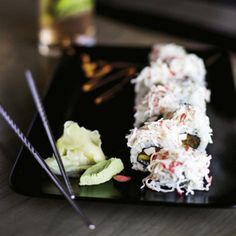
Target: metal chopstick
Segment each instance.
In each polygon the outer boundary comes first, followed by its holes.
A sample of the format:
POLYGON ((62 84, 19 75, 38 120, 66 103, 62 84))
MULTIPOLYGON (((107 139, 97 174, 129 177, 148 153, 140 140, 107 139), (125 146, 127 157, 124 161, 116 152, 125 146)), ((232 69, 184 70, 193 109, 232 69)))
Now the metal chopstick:
POLYGON ((72 199, 76 198, 74 193, 67 174, 66 173, 64 166, 57 148, 56 145, 56 143, 49 124, 46 113, 44 108, 40 97, 36 86, 31 72, 30 70, 26 70, 25 74, 27 82, 31 92, 33 99, 38 111, 45 129, 52 148, 57 162, 62 176, 65 182, 67 188, 70 194, 72 199))
POLYGON ((82 211, 78 205, 74 200, 72 200, 70 196, 64 188, 62 184, 55 174, 53 174, 49 168, 44 160, 35 149, 29 141, 24 135, 14 122, 2 106, 1 104, 0 107, 0 113, 1 115, 16 134, 18 137, 28 150, 29 150, 36 160, 58 188, 71 205, 74 209, 81 217, 81 218, 86 225, 87 225, 90 230, 94 230, 95 229, 95 225, 91 223, 91 222, 88 218, 82 211))

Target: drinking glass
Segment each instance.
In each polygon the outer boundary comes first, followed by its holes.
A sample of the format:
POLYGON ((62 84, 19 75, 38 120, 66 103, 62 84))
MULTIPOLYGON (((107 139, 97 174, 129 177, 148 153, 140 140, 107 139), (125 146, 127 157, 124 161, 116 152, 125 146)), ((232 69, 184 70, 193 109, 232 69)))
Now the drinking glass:
POLYGON ((41 55, 50 56, 59 56, 61 53, 61 48, 69 47, 72 44, 76 44, 88 46, 91 46, 95 44, 95 36, 94 13, 94 0, 39 0, 39 41, 38 48, 41 55))

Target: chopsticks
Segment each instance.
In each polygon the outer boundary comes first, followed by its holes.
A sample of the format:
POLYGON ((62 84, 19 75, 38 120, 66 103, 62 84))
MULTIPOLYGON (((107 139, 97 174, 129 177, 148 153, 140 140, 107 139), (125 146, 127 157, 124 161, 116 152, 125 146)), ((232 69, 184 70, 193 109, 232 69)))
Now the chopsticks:
POLYGON ((56 143, 53 135, 43 106, 38 91, 31 73, 30 70, 26 70, 25 74, 27 82, 31 92, 33 99, 38 111, 43 124, 49 140, 55 156, 55 158, 58 164, 60 171, 65 182, 67 188, 72 199, 75 199, 75 196, 73 190, 61 159, 60 155, 56 146, 56 143))
POLYGON ((91 223, 91 222, 88 218, 82 211, 80 208, 64 188, 61 182, 57 177, 55 174, 53 174, 49 168, 44 160, 35 149, 29 141, 24 135, 14 122, 2 106, 0 103, 0 113, 1 115, 16 134, 21 141, 25 146, 31 153, 36 160, 51 179, 55 184, 74 209, 81 217, 81 218, 86 225, 87 225, 89 229, 93 230, 95 229, 95 225, 91 223))

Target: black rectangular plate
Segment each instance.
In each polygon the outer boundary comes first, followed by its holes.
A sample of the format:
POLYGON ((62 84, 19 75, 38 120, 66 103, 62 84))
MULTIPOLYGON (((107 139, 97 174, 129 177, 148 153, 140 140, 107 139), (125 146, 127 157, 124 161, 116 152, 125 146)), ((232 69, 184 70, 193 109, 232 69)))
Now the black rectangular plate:
MULTIPOLYGON (((125 62, 134 63, 139 69, 147 64, 150 48, 112 47, 99 46, 92 48, 75 47, 64 54, 59 64, 44 101, 47 114, 54 134, 57 139, 62 134, 64 121, 73 120, 91 130, 98 129, 101 135, 103 150, 108 157, 118 157, 122 159, 125 165, 125 174, 132 176, 132 181, 125 183, 118 183, 113 180, 96 186, 78 187, 78 179, 71 179, 76 194, 79 199, 108 201, 128 203, 151 204, 161 204, 183 206, 212 207, 234 207, 236 203, 236 105, 236 99, 232 73, 228 52, 215 48, 193 51, 204 59, 207 65, 207 82, 212 94, 210 103, 207 110, 214 133, 213 139, 214 143, 209 145, 208 152, 212 155, 211 170, 213 181, 209 192, 196 191, 195 195, 179 196, 176 192, 170 193, 160 193, 149 190, 141 191, 140 186, 144 174, 131 169, 129 161, 129 150, 126 145, 125 136, 133 126, 134 102, 133 84, 128 83, 108 101, 98 105, 93 102, 96 97, 115 84, 109 85, 95 91, 86 93, 81 90, 81 85, 88 80, 81 68, 81 53, 88 53, 93 60, 104 60, 108 62, 125 62)), ((58 191, 26 149, 22 148, 12 171, 10 179, 11 186, 16 192, 32 196, 45 197, 62 197, 58 191)), ((30 140, 42 156, 46 158, 53 154, 38 115, 32 123, 29 134, 30 140)))

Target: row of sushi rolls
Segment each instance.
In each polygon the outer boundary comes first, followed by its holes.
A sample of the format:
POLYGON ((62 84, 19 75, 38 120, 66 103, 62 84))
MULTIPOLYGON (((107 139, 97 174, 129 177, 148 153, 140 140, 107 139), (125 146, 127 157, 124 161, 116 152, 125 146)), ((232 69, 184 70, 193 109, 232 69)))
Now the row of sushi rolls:
POLYGON ((130 149, 130 160, 132 164, 132 168, 137 171, 148 172, 147 176, 143 180, 143 186, 159 192, 170 192, 177 191, 180 195, 185 194, 194 194, 194 190, 209 190, 212 180, 209 169, 211 156, 207 154, 206 149, 208 143, 212 143, 212 131, 206 111, 206 105, 210 100, 210 92, 206 86, 206 70, 203 60, 193 53, 187 53, 183 47, 173 44, 157 44, 153 46, 149 56, 149 65, 142 69, 136 78, 132 80, 135 90, 135 117, 134 127, 127 136, 127 144, 130 149))
MULTIPOLYGON (((143 180, 143 186, 159 192, 171 192, 176 191, 180 194, 194 194, 194 190, 209 190, 212 180, 209 169, 211 157, 206 151, 207 144, 212 142, 212 131, 206 111, 206 103, 210 101, 210 92, 206 87, 206 70, 202 59, 191 53, 187 53, 183 47, 173 44, 162 45, 158 44, 153 46, 149 56, 150 63, 131 81, 134 85, 135 91, 135 117, 134 127, 127 136, 127 144, 130 149, 130 159, 133 170, 147 172, 147 176, 143 180)), ((109 159, 105 156, 101 147, 102 142, 98 130, 92 131, 80 126, 75 122, 67 121, 64 125, 63 135, 57 141, 57 147, 60 154, 66 171, 70 177, 79 177, 79 185, 94 185, 103 183, 113 178, 121 182, 130 181, 130 176, 117 175, 125 169, 122 160, 114 157, 109 159)), ((44 160, 55 174, 61 175, 60 170, 54 155, 44 160)))

